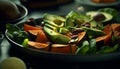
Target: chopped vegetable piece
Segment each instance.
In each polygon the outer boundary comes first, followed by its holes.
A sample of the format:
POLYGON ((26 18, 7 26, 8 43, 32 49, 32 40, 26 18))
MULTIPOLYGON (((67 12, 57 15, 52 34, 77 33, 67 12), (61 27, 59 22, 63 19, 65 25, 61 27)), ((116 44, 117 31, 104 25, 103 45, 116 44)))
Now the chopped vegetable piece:
POLYGON ((45 43, 34 42, 32 41, 28 41, 28 46, 34 48, 42 50, 44 50, 48 51, 49 44, 45 43))
POLYGON ((84 32, 80 32, 78 35, 78 40, 76 44, 78 45, 82 44, 83 41, 87 39, 88 39, 87 34, 87 33, 83 31, 84 32))
POLYGON ((28 41, 30 40, 26 38, 26 40, 25 38, 22 44, 25 48, 26 47, 28 46, 28 41))
POLYGON ((105 35, 105 33, 101 30, 93 28, 83 27, 83 31, 84 29, 86 31, 88 35, 95 37, 103 35, 105 35))
POLYGON ((12 24, 6 24, 6 28, 10 34, 13 34, 14 31, 18 31, 19 33, 20 29, 20 28, 12 24))
POLYGON ((63 27, 64 28, 60 28, 59 33, 64 34, 66 34, 70 32, 67 28, 63 27))
POLYGON ((32 30, 41 30, 42 28, 41 27, 37 27, 26 24, 24 24, 24 29, 25 31, 32 30))
POLYGON ((42 31, 40 30, 28 30, 28 33, 33 35, 37 36, 38 32, 42 31))
POLYGON ((98 22, 105 22, 109 21, 113 19, 113 16, 111 14, 104 12, 94 11, 90 11, 86 13, 86 15, 90 16, 92 19, 98 22), (99 15, 99 16, 98 17, 98 15, 99 15))
POLYGON ((111 24, 111 27, 113 31, 113 35, 119 38, 120 38, 120 24, 111 24))
POLYGON ((89 53, 94 53, 95 54, 97 50, 97 46, 96 41, 95 39, 91 39, 90 42, 90 49, 89 53))
POLYGON ((112 47, 108 46, 103 46, 100 51, 97 52, 97 54, 103 54, 112 53, 116 51, 117 51, 117 50, 119 46, 117 43, 116 45, 112 47))
POLYGON ((108 24, 109 25, 105 26, 104 30, 103 30, 106 35, 97 37, 96 39, 96 43, 97 42, 103 41, 104 43, 104 45, 109 45, 111 43, 112 31, 111 26, 108 24))
POLYGON ((77 49, 76 54, 87 54, 90 49, 90 45, 88 41, 84 41, 81 47, 77 49))
POLYGON ((65 35, 59 34, 61 33, 56 32, 53 30, 45 26, 44 29, 45 32, 49 40, 54 43, 67 44, 70 40, 71 38, 65 35))
POLYGON ((40 30, 37 34, 36 40, 35 41, 37 42, 44 43, 48 42, 48 39, 46 35, 43 30, 40 30))
POLYGON ((111 14, 113 17, 114 18, 118 17, 119 13, 116 9, 112 8, 102 8, 97 11, 104 12, 111 14))
POLYGON ((58 53, 66 53, 70 54, 75 53, 76 49, 76 46, 71 45, 67 44, 66 45, 64 44, 54 44, 50 47, 52 47, 51 50, 51 52, 58 53))

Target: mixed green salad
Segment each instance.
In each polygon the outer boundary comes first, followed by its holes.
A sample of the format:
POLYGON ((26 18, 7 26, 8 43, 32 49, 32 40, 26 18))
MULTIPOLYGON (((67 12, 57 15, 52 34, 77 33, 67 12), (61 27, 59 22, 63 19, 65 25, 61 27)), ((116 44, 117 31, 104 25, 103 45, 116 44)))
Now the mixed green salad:
POLYGON ((12 39, 15 42, 22 45, 23 47, 28 48, 32 48, 45 51, 57 53, 78 54, 102 54, 111 53, 116 51, 119 50, 120 43, 120 24, 118 23, 110 23, 113 21, 118 17, 118 11, 112 8, 101 8, 103 9, 98 9, 100 10, 86 12, 85 14, 76 12, 77 11, 70 11, 67 15, 63 16, 46 13, 44 14, 43 18, 34 19, 30 19, 23 23, 22 26, 23 28, 17 25, 7 24, 6 26, 7 30, 7 34, 11 40, 12 39))

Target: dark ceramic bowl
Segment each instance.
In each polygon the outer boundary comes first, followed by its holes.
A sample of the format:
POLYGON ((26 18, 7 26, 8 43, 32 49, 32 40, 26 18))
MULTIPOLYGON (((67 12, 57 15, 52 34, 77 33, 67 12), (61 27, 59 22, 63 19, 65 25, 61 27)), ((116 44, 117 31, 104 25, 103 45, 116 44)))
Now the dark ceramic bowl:
POLYGON ((22 5, 16 4, 20 12, 20 15, 17 19, 8 21, 4 20, 6 21, 0 21, 0 23, 4 22, 9 23, 16 23, 23 19, 27 16, 28 12, 27 8, 22 5))
MULTIPOLYGON (((63 66, 67 68, 71 68, 72 65, 73 69, 75 67, 82 68, 86 69, 84 68, 89 68, 90 65, 90 68, 94 68, 97 69, 97 66, 101 66, 101 65, 105 66, 103 65, 110 67, 108 66, 112 66, 108 64, 111 63, 109 64, 114 64, 120 61, 120 51, 114 52, 115 53, 103 54, 96 55, 96 54, 83 55, 67 54, 56 53, 48 52, 44 51, 31 48, 25 48, 21 45, 15 42, 7 35, 8 31, 6 29, 5 34, 5 36, 7 40, 8 40, 11 45, 11 47, 13 47, 16 53, 17 52, 18 54, 18 50, 21 54, 22 52, 22 55, 19 54, 18 56, 23 58, 24 60, 25 58, 25 62, 27 60, 33 63, 34 64, 39 66, 39 64, 40 64, 46 67, 48 63, 48 67, 49 66, 55 65, 58 66, 60 65, 60 69, 63 66)), ((20 23, 16 24, 16 25, 21 28, 21 26, 22 28, 24 23, 20 23)), ((56 66, 52 66, 54 67, 56 66)))
POLYGON ((0 21, 0 26, 2 26, 1 30, 0 31, 4 31, 5 29, 5 28, 6 23, 10 23, 14 24, 17 23, 22 20, 27 16, 28 12, 27 8, 22 5, 18 5, 17 3, 17 6, 20 12, 20 17, 17 18, 17 19, 9 21, 0 21))

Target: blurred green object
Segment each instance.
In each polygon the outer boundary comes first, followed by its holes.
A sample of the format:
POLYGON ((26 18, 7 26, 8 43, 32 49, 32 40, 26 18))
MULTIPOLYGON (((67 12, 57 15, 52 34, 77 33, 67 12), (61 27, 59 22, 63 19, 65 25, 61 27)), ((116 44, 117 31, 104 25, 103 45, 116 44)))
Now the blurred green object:
POLYGON ((19 59, 21 58, 13 57, 9 57, 5 59, 0 63, 0 69, 27 69, 26 65, 23 60, 19 59))
POLYGON ((104 12, 111 14, 113 17, 114 18, 118 17, 119 15, 119 13, 116 9, 112 8, 104 8, 100 9, 97 11, 104 12))
POLYGON ((90 49, 90 45, 88 41, 85 41, 83 42, 81 47, 77 49, 76 54, 87 54, 90 49))
POLYGON ((2 49, 2 45, 1 44, 3 40, 4 37, 1 31, 0 33, 0 57, 1 55, 2 49))

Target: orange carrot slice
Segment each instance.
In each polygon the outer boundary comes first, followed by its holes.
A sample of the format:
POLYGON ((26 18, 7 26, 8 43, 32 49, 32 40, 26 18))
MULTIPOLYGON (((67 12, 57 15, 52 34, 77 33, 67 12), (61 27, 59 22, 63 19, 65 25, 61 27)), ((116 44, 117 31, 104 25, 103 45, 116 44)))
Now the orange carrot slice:
POLYGON ((108 25, 106 25, 104 30, 102 31, 104 31, 106 35, 97 37, 96 39, 96 43, 97 42, 103 41, 104 43, 104 45, 109 45, 111 41, 112 33, 112 29, 109 23, 108 25))
POLYGON ((40 30, 28 30, 28 32, 29 34, 37 36, 38 32, 42 31, 40 30))
POLYGON ((42 30, 40 29, 42 28, 33 26, 26 24, 24 24, 24 29, 25 31, 32 30, 42 30))
POLYGON ((47 52, 49 44, 45 43, 42 43, 30 41, 28 42, 28 46, 30 46, 30 47, 42 50, 46 50, 47 52))
POLYGON ((82 43, 86 38, 87 40, 87 34, 84 30, 82 33, 81 31, 78 35, 78 39, 77 44, 78 44, 82 43))
POLYGON ((67 44, 69 45, 61 44, 53 44, 51 50, 51 52, 58 53, 66 53, 71 54, 76 52, 77 48, 75 45, 71 45, 67 44))
POLYGON ((113 35, 119 37, 120 37, 120 24, 116 24, 118 23, 114 24, 111 24, 112 29, 113 31, 113 35))
POLYGON ((35 41, 37 42, 44 43, 48 42, 48 39, 46 35, 43 30, 40 30, 37 34, 36 40, 35 41))

